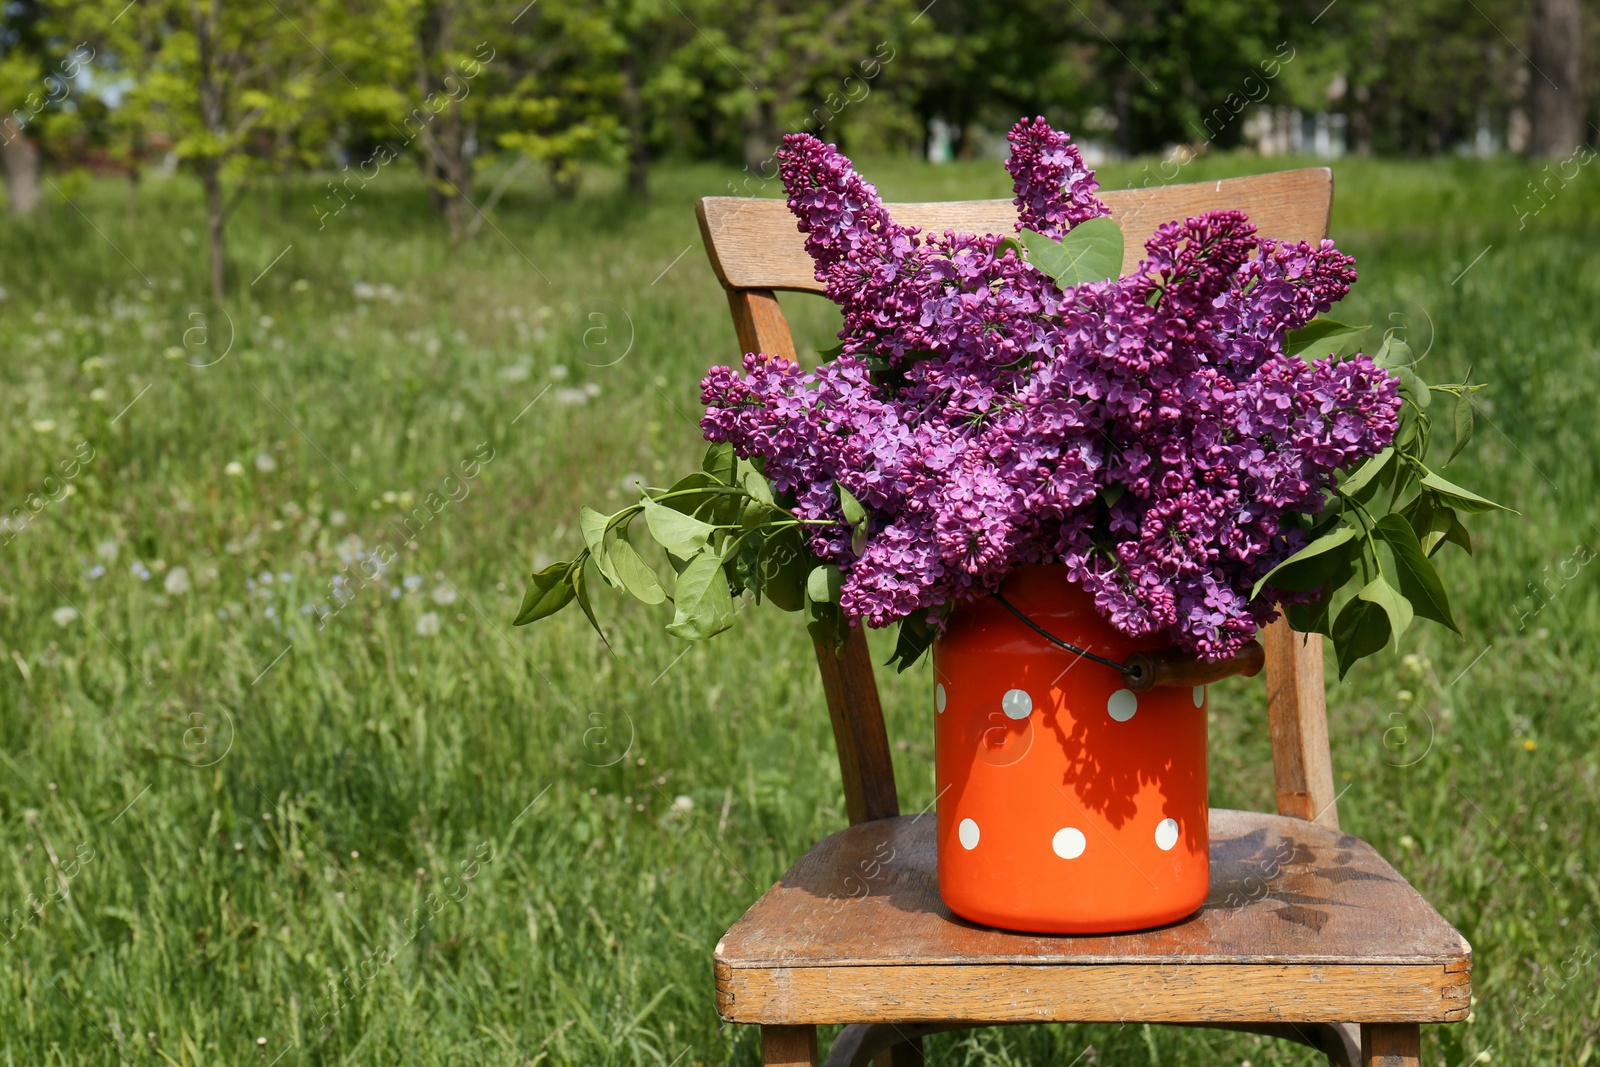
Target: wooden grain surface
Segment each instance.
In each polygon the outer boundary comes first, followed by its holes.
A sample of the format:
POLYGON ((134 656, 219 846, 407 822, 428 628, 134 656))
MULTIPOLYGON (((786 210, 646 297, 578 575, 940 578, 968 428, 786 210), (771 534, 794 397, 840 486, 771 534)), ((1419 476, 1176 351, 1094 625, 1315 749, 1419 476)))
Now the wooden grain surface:
POLYGON ((1267 627, 1264 633, 1269 727, 1271 734, 1277 807, 1280 814, 1318 823, 1333 831, 1339 827, 1327 729, 1322 636, 1298 634, 1281 618, 1267 627))
POLYGON ((818 1046, 815 1026, 768 1025, 762 1027, 762 1060, 765 1067, 814 1067, 818 1061, 818 1046))
POLYGON ((748 911, 716 947, 719 1005, 732 1021, 848 1021, 964 1019, 1020 1020, 1059 1010, 1058 1018, 1206 1021, 1445 1020, 1465 1016, 1471 948, 1373 849, 1352 836, 1295 818, 1215 809, 1211 812, 1212 890, 1206 906, 1188 920, 1145 932, 1090 936, 1056 936, 1006 932, 953 917, 938 897, 933 816, 905 816, 866 823, 832 835, 813 849, 748 911), (1253 982, 1260 990, 1242 1009, 1232 995, 1253 982), (1099 1008, 1080 994, 1093 988, 1099 1008), (887 1014, 859 1014, 876 1004, 887 1014), (1223 1002, 1194 1015, 1215 996, 1223 1002))
POLYGON ((1465 1017, 1471 992, 1464 975, 1452 975, 1436 965, 1390 966, 1289 965, 1217 966, 1088 965, 1056 967, 998 964, 912 968, 897 966, 732 970, 726 982, 718 971, 718 1010, 723 1019, 737 1023, 814 1021, 821 1024, 866 1020, 912 1022, 956 1019, 972 1022, 1167 1022, 1309 1023, 1334 1018, 1351 1021, 1446 1022, 1465 1017))
MULTIPOLYGON (((1099 194, 1125 231, 1124 274, 1132 271, 1143 256, 1145 241, 1161 223, 1217 209, 1232 208, 1246 211, 1263 235, 1279 239, 1314 240, 1325 236, 1331 207, 1332 173, 1325 167, 1247 177, 1131 190, 1103 191, 1099 194)), ((714 271, 725 287, 822 292, 795 220, 783 200, 724 197, 702 198, 696 211, 714 271)), ((925 234, 953 231, 980 234, 1014 234, 1018 210, 1010 199, 1003 200, 888 204, 895 221, 919 227, 925 234)))
POLYGON ((816 654, 832 725, 846 798, 847 812, 851 825, 900 814, 892 759, 868 645, 861 627, 852 628, 842 652, 836 655, 831 649, 816 646, 816 654))
POLYGON ((1416 1025, 1362 1025, 1361 1030, 1361 1061, 1364 1067, 1417 1067, 1420 1063, 1420 1033, 1416 1025))

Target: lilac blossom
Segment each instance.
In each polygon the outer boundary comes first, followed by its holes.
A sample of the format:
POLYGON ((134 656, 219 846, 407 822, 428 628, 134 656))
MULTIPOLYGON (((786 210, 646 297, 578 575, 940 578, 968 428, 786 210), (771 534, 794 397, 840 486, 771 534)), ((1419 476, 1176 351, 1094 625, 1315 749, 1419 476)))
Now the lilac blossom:
MULTIPOLYGON (((1115 627, 1131 635, 1161 635, 1208 660, 1231 656, 1296 595, 1269 588, 1252 601, 1252 586, 1304 542, 1297 517, 1319 513, 1337 475, 1389 445, 1398 424, 1398 382, 1364 356, 1308 362, 1283 353, 1285 335, 1328 309, 1355 281, 1353 261, 1327 241, 1286 243, 1259 238, 1243 212, 1219 211, 1160 226, 1130 276, 1064 290, 992 235, 924 234, 894 222, 875 191, 834 148, 804 134, 787 137, 779 157, 783 181, 820 281, 844 314, 842 355, 810 372, 785 359, 749 353, 741 369, 714 367, 702 383, 705 435, 756 461, 806 527, 811 550, 844 574, 839 606, 847 617, 877 626, 993 591, 1021 563, 1062 562, 1115 627), (838 499, 841 484, 869 509, 868 536, 857 554, 838 499)), ((1108 214, 1091 172, 1068 138, 1040 120, 1019 122, 1010 133, 1018 225, 1058 238, 1083 221, 1108 214)))

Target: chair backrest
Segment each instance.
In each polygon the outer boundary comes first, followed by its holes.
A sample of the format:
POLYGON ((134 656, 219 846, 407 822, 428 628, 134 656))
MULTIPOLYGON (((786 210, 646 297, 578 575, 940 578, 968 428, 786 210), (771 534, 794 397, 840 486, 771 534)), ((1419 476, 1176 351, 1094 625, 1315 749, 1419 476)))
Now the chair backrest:
MULTIPOLYGON (((794 342, 774 291, 822 292, 794 218, 780 199, 713 197, 701 199, 696 211, 712 267, 727 292, 741 351, 795 358, 794 342)), ((1284 240, 1318 240, 1326 235, 1332 203, 1332 173, 1324 167, 1216 181, 1099 193, 1126 234, 1124 274, 1137 267, 1146 241, 1160 223, 1218 209, 1244 210, 1263 236, 1284 240)), ((1278 811, 1335 828, 1337 816, 1327 735, 1321 637, 1293 632, 1282 620, 1267 627, 1265 673, 1278 811)), ((899 814, 892 761, 872 666, 863 633, 854 628, 841 654, 819 647, 817 653, 840 763, 851 824, 899 814)), ((1017 211, 1011 200, 887 204, 895 221, 920 227, 925 232, 1012 233, 1017 211)))

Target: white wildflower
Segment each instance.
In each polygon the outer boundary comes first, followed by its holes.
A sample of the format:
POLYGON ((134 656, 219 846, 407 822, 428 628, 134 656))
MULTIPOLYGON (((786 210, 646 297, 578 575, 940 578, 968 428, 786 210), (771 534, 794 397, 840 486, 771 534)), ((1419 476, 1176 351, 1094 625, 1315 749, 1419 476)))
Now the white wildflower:
POLYGON ((191 589, 189 575, 185 567, 178 566, 172 568, 164 578, 163 587, 166 593, 174 596, 186 594, 191 589))

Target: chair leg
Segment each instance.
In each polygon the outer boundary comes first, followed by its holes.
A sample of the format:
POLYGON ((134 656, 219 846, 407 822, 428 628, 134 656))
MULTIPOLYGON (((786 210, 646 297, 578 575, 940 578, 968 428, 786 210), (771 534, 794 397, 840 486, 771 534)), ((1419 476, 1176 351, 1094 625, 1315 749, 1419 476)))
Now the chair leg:
POLYGON ((915 1036, 897 1043, 878 1055, 873 1061, 873 1067, 925 1067, 921 1036, 915 1036))
POLYGON ((791 1026, 763 1025, 761 1029, 762 1047, 762 1061, 765 1067, 818 1067, 818 1049, 816 1029, 814 1025, 791 1026))
POLYGON ((1420 1067, 1420 1027, 1416 1024, 1361 1024, 1361 1051, 1363 1067, 1420 1067))

